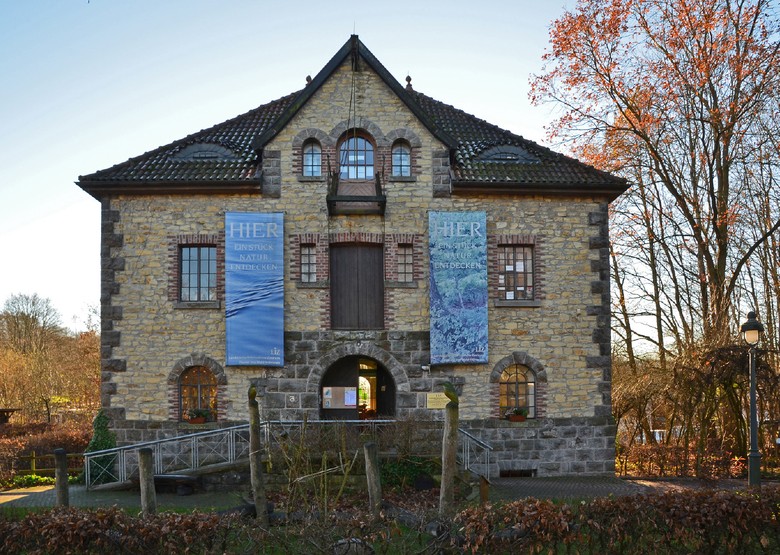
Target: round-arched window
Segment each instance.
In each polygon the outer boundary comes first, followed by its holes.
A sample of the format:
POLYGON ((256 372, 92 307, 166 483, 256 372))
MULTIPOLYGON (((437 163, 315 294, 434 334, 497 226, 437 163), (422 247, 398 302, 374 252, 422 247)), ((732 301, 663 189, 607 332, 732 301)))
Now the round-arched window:
POLYGON ((340 179, 357 180, 369 180, 374 178, 374 148, 371 142, 367 139, 361 136, 350 136, 343 141, 339 147, 340 179))
POLYGON ((409 145, 404 141, 397 141, 392 148, 392 176, 397 177, 411 177, 411 150, 409 145))
POLYGON ((303 149, 303 156, 302 175, 305 177, 320 177, 322 173, 322 166, 321 162, 322 156, 321 146, 316 141, 312 140, 305 143, 303 149))
POLYGON ((527 409, 529 418, 535 417, 536 410, 535 393, 535 375, 530 369, 522 365, 512 365, 504 370, 501 376, 499 385, 500 397, 500 415, 504 416, 507 412, 516 408, 523 408, 527 409))
POLYGON ((217 380, 213 373, 207 368, 202 366, 190 367, 182 373, 179 380, 180 406, 180 414, 183 421, 195 415, 203 414, 209 420, 215 420, 217 413, 217 380))

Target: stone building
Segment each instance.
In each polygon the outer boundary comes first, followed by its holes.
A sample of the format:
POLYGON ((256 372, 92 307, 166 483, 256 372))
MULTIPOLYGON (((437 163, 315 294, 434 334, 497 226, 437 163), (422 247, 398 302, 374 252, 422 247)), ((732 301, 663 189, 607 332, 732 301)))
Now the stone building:
POLYGON ((302 90, 104 170, 79 178, 78 185, 102 203, 102 403, 122 444, 191 432, 190 416, 203 411, 215 427, 244 421, 248 385, 255 384, 263 417, 272 420, 398 418, 441 420, 441 383, 451 381, 460 393, 461 426, 493 447, 494 472, 549 475, 614 472, 614 428, 611 412, 608 204, 627 188, 626 182, 552 151, 423 94, 397 82, 355 35, 302 90), (516 407, 523 408, 528 420, 516 424, 505 416, 516 407))

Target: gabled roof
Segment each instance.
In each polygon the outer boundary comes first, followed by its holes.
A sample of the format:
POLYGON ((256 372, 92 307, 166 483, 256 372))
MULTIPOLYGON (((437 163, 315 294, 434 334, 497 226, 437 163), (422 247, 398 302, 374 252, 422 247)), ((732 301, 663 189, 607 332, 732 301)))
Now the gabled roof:
POLYGON ((352 35, 349 40, 342 47, 289 106, 277 121, 268 129, 258 136, 254 144, 255 148, 259 150, 267 144, 292 118, 297 112, 309 99, 348 58, 355 59, 361 57, 368 65, 401 100, 428 129, 432 134, 450 148, 456 147, 456 142, 453 138, 436 127, 435 122, 431 121, 428 115, 405 93, 405 89, 392 76, 373 54, 369 51, 356 35, 352 35))
POLYGON ((258 155, 251 146, 258 133, 270 127, 299 93, 293 93, 224 122, 143 154, 111 167, 79 178, 79 186, 97 198, 104 194, 174 192, 178 189, 184 192, 230 192, 259 190, 258 155), (216 158, 189 156, 183 157, 179 154, 195 145, 218 145, 231 152, 233 156, 216 158))
POLYGON ((288 123, 308 100, 347 59, 359 56, 387 85, 431 133, 450 149, 453 191, 560 194, 597 194, 615 198, 629 187, 626 181, 555 152, 400 84, 391 75, 356 36, 352 36, 328 63, 305 88, 224 122, 106 169, 79 178, 78 185, 96 198, 109 194, 201 193, 260 192, 259 152, 288 123))
POLYGON ((581 193, 607 194, 613 199, 629 188, 626 180, 596 169, 482 120, 474 116, 415 91, 409 91, 417 103, 443 131, 457 138, 458 144, 454 150, 451 168, 454 189, 488 192, 516 192, 556 194, 581 193), (515 159, 490 156, 491 151, 516 152, 515 159))

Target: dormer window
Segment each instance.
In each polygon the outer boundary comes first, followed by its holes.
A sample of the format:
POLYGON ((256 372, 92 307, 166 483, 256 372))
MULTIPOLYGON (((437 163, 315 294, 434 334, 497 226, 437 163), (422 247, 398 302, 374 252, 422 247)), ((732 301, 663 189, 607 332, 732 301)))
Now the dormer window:
POLYGON ((316 141, 312 140, 305 143, 303 149, 303 160, 302 175, 305 177, 320 177, 322 174, 322 166, 321 162, 322 156, 321 146, 316 141))
POLYGON ((404 141, 397 141, 392 148, 392 177, 411 177, 411 149, 408 143, 404 141))
POLYGON ((232 161, 240 158, 232 151, 221 145, 213 143, 194 143, 184 147, 172 156, 172 160, 189 162, 198 161, 232 161))
POLYGON ((347 138, 340 144, 339 149, 340 172, 339 177, 343 180, 370 180, 374 178, 374 148, 372 143, 364 137, 354 135, 347 138))
POLYGON ((540 160, 523 148, 515 145, 499 145, 489 148, 481 153, 477 158, 479 161, 524 164, 538 163, 540 160))

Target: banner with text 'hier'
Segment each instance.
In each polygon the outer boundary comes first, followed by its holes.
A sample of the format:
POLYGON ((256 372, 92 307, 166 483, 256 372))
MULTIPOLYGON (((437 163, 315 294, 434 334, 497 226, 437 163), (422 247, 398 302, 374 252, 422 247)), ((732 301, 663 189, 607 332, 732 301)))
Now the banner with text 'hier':
POLYGON ((284 254, 283 213, 248 213, 228 212, 225 216, 225 284, 226 306, 226 364, 233 365, 284 366, 284 254))
POLYGON ((486 212, 475 211, 471 212, 429 212, 430 275, 430 347, 432 364, 451 363, 486 363, 488 359, 488 313, 486 212))

